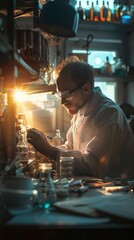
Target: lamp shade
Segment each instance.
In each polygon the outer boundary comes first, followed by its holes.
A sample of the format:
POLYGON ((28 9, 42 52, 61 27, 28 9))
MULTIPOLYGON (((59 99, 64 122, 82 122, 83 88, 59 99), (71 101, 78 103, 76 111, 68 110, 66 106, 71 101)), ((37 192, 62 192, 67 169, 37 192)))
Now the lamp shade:
POLYGON ((39 27, 41 30, 46 32, 55 36, 62 37, 75 37, 77 32, 79 20, 79 16, 77 12, 74 7, 73 7, 68 3, 62 0, 56 0, 54 1, 49 1, 45 4, 44 5, 41 11, 41 13, 39 17, 39 27))

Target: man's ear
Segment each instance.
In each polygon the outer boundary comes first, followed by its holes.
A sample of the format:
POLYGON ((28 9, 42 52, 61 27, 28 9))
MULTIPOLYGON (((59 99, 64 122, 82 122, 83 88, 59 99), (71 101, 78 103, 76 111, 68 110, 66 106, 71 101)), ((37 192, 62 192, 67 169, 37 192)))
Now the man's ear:
POLYGON ((85 94, 89 94, 90 91, 91 93, 91 84, 89 83, 85 83, 83 87, 83 89, 85 93, 85 94))

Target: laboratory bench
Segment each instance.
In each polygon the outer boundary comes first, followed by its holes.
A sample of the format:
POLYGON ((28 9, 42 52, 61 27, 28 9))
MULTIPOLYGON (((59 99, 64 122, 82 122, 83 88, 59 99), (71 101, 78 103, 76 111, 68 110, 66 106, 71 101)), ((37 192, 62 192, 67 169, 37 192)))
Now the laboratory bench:
MULTIPOLYGON (((56 240, 65 239, 97 239, 98 237, 101 239, 127 239, 133 239, 134 233, 134 195, 133 186, 131 189, 126 186, 114 186, 109 183, 111 182, 101 182, 100 180, 90 181, 90 178, 86 178, 89 185, 87 190, 83 191, 75 191, 73 186, 73 191, 69 191, 69 196, 57 198, 57 201, 53 203, 51 207, 47 209, 40 208, 36 206, 24 208, 11 208, 1 212, 0 225, 0 240, 11 239, 19 240, 24 239, 45 239, 47 240, 52 239, 56 240)), ((79 182, 79 179, 74 180, 79 182)))

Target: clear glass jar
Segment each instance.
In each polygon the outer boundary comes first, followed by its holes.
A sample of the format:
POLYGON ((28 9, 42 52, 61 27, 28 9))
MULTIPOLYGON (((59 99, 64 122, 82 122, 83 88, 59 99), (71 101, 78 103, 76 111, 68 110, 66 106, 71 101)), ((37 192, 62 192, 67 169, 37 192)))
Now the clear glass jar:
POLYGON ((69 179, 73 178, 74 174, 74 166, 73 161, 74 163, 74 158, 72 157, 64 157, 66 156, 62 157, 64 156, 60 157, 60 159, 57 163, 57 174, 59 179, 61 179, 65 178, 69 179))
POLYGON ((67 197, 69 193, 69 184, 67 179, 65 178, 61 179, 58 179, 54 181, 55 188, 56 190, 57 198, 60 199, 67 197))

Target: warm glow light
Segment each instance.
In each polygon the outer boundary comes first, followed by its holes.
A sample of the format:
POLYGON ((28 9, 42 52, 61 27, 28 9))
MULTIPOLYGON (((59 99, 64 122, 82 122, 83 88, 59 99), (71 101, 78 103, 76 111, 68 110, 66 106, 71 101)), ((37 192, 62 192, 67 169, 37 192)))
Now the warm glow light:
POLYGON ((24 99, 25 99, 27 94, 24 92, 18 89, 15 89, 14 93, 14 97, 15 101, 20 102, 24 101, 24 99))

